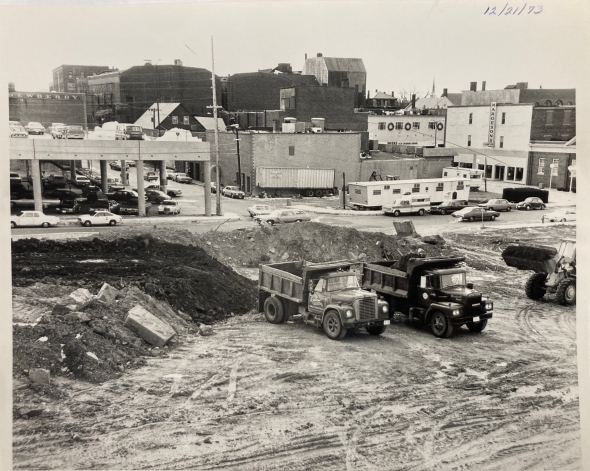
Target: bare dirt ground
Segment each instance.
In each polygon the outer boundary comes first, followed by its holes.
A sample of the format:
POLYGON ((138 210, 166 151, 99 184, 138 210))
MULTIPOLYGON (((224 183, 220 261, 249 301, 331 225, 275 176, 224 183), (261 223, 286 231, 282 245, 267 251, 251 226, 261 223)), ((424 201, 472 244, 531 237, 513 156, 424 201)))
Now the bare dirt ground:
MULTIPOLYGON (((527 274, 505 266, 500 257, 501 249, 516 240, 554 245, 563 237, 575 235, 575 227, 548 227, 543 229, 491 231, 482 235, 462 234, 448 235, 446 244, 422 244, 416 239, 406 242, 367 233, 355 254, 384 240, 387 250, 407 251, 422 245, 441 252, 458 250, 466 254, 470 281, 495 301, 494 317, 480 335, 463 329, 452 339, 436 339, 430 332, 408 325, 400 315, 383 335, 377 338, 364 333, 351 333, 341 342, 332 341, 297 317, 286 324, 272 325, 256 312, 214 319, 214 336, 197 336, 190 327, 193 322, 178 320, 179 335, 172 346, 157 354, 144 345, 137 355, 144 361, 101 383, 86 382, 69 375, 57 375, 50 386, 32 386, 17 367, 15 371, 14 402, 43 408, 43 414, 26 419, 16 413, 13 425, 13 464, 16 469, 207 469, 265 470, 350 469, 426 470, 566 470, 582 468, 576 357, 575 309, 558 305, 551 297, 538 303, 525 298, 522 288, 527 274)), ((178 243, 201 245, 227 262, 230 256, 244 273, 255 270, 246 265, 264 244, 255 240, 256 250, 244 251, 233 236, 249 240, 245 233, 225 234, 218 240, 168 232, 178 243)), ((277 243, 277 234, 269 234, 265 254, 279 258, 286 252, 295 259, 296 248, 285 249, 277 243)), ((42 314, 42 299, 63 294, 42 292, 30 306, 42 314)), ((31 297, 21 294, 17 301, 21 313, 31 297)), ((348 246, 352 236, 346 233, 339 245, 348 246)), ((342 229, 313 228, 316 234, 342 229)), ((147 270, 156 264, 145 264, 145 277, 155 276, 147 270)), ((341 249, 329 245, 330 257, 341 249)), ((96 257, 78 250, 77 257, 96 257)), ((311 254, 316 257, 329 250, 325 248, 311 254)), ((40 328, 36 327, 15 327, 15 331, 40 328)), ((156 302, 168 302, 162 294, 156 302)), ((145 290, 141 283, 131 289, 145 290)), ((17 289, 33 289, 31 284, 17 289)))

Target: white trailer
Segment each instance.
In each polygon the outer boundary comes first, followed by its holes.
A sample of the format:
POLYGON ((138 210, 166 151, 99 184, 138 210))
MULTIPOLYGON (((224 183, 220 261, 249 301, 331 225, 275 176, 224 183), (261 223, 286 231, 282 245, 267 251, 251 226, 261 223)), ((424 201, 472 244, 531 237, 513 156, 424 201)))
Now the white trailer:
POLYGON ((484 174, 483 170, 469 168, 455 167, 444 167, 442 178, 453 178, 453 177, 469 179, 471 191, 477 191, 481 186, 483 182, 484 174))
POLYGON ((430 205, 438 205, 444 201, 463 200, 468 200, 470 188, 470 179, 460 178, 438 178, 436 179, 392 180, 385 181, 355 182, 348 184, 346 197, 347 205, 362 209, 380 209, 385 205, 390 207, 397 198, 418 193, 430 196, 430 205))

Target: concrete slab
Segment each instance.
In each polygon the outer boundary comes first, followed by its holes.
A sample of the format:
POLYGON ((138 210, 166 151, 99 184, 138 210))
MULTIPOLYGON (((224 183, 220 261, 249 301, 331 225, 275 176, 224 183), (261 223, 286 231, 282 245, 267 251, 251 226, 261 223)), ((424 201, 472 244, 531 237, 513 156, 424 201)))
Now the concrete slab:
POLYGON ((148 343, 157 347, 163 347, 176 333, 170 325, 159 319, 141 306, 137 305, 130 310, 125 320, 124 326, 135 332, 148 343))
POLYGON ((395 230, 398 235, 403 236, 408 236, 417 235, 412 221, 406 220, 402 220, 400 221, 393 221, 393 225, 395 230))
POLYGON ((104 283, 99 291, 98 295, 96 296, 96 300, 108 303, 110 303, 114 301, 120 290, 118 290, 107 283, 104 283))

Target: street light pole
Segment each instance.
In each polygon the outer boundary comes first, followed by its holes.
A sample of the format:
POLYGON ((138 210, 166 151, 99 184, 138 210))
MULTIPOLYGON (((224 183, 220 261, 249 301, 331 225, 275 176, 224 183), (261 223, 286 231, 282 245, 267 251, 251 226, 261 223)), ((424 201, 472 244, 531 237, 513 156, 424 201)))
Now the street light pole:
POLYGON ((242 183, 241 161, 240 155, 240 151, 239 142, 240 142, 239 135, 239 124, 238 126, 237 124, 232 126, 236 136, 237 152, 238 175, 238 177, 237 181, 240 191, 244 191, 242 183))

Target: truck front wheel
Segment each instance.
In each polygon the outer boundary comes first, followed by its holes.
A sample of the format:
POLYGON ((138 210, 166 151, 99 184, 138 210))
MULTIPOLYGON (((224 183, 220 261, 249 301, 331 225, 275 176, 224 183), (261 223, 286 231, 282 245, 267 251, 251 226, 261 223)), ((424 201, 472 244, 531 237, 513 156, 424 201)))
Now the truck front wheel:
POLYGON ((547 275, 543 273, 535 273, 529 277, 525 285, 525 292, 527 296, 531 299, 535 300, 540 299, 545 295, 546 291, 545 286, 545 282, 547 275))
POLYGON ((328 337, 333 340, 340 340, 344 338, 346 334, 347 330, 342 324, 340 317, 337 312, 333 311, 328 311, 324 317, 323 326, 324 331, 328 337))
POLYGON ((561 281, 558 285, 556 292, 556 298, 559 303, 563 305, 576 305, 576 286, 575 281, 570 279, 566 279, 561 281))
POLYGON ((264 312, 266 320, 271 323, 275 324, 282 323, 284 316, 284 308, 282 303, 280 299, 271 296, 266 299, 264 305, 264 312))
POLYGON ((440 311, 435 311, 432 315, 430 320, 430 324, 433 334, 437 337, 442 338, 446 338, 450 337, 454 334, 455 330, 455 326, 449 322, 445 314, 440 311))
POLYGON ((483 331, 487 325, 487 320, 485 319, 478 322, 470 322, 466 324, 469 330, 472 332, 478 333, 483 331))
POLYGON ((380 326, 367 326, 366 328, 367 332, 371 335, 377 336, 380 335, 385 332, 386 328, 386 326, 382 325, 380 326))

